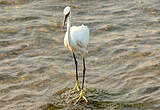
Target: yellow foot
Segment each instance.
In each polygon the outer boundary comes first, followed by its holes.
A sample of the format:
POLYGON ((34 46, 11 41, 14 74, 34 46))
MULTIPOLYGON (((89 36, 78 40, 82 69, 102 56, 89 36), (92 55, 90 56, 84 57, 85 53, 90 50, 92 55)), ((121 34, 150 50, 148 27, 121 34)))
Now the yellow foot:
POLYGON ((77 91, 80 91, 79 84, 78 86, 78 81, 76 79, 76 84, 74 88, 74 90, 77 89, 77 91))
POLYGON ((85 96, 85 94, 83 90, 81 90, 80 94, 76 97, 72 99, 72 101, 76 99, 77 99, 75 103, 74 104, 78 103, 81 98, 83 98, 86 102, 87 104, 88 101, 85 96))

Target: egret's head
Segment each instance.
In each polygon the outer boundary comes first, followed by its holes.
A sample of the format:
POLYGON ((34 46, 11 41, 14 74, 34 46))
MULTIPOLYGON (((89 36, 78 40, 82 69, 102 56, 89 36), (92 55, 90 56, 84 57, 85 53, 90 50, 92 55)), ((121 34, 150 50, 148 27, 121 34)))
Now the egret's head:
POLYGON ((68 6, 64 8, 64 12, 62 13, 64 13, 64 17, 62 27, 64 28, 65 23, 67 18, 69 17, 71 10, 72 9, 68 6))
POLYGON ((68 15, 70 13, 71 9, 68 5, 67 7, 64 8, 64 13, 63 11, 64 15, 68 15))

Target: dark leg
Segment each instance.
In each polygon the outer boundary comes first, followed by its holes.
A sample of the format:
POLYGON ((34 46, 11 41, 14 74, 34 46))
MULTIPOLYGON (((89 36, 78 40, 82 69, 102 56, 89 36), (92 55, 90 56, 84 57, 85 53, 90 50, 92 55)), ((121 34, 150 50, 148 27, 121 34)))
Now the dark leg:
POLYGON ((84 83, 85 73, 86 69, 85 64, 85 59, 86 58, 82 57, 83 63, 83 78, 82 85, 82 89, 83 91, 84 83))
POLYGON ((76 84, 74 88, 74 89, 78 89, 76 90, 80 91, 78 81, 78 65, 74 52, 72 52, 73 57, 75 61, 76 69, 76 84))
POLYGON ((75 62, 76 68, 76 81, 78 81, 78 65, 74 52, 72 52, 73 57, 75 62))
POLYGON ((87 103, 88 101, 86 97, 85 98, 85 93, 83 89, 84 89, 84 84, 85 72, 86 68, 85 67, 85 61, 84 57, 82 57, 83 67, 83 77, 82 88, 79 95, 76 97, 72 99, 72 101, 76 99, 77 99, 75 103, 76 104, 81 98, 85 100, 87 103))

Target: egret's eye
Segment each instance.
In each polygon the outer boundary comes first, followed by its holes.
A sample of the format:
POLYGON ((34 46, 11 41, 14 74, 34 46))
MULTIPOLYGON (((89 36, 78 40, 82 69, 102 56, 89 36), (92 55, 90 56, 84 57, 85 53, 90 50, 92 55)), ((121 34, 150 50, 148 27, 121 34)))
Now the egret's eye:
POLYGON ((70 13, 71 9, 68 5, 64 10, 63 14, 64 12, 64 15, 68 15, 66 14, 70 13))

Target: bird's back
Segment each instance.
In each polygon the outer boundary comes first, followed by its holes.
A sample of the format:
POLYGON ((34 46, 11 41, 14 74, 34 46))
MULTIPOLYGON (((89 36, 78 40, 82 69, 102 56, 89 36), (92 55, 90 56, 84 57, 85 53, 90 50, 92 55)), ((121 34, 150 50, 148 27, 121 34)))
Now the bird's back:
POLYGON ((71 43, 73 47, 77 47, 75 48, 79 50, 80 52, 80 50, 85 51, 86 51, 88 45, 89 35, 89 30, 87 26, 82 25, 80 26, 75 26, 71 27, 70 33, 71 37, 71 43))
POLYGON ((87 45, 88 47, 89 34, 89 30, 87 26, 82 25, 80 26, 72 26, 70 29, 70 41, 68 38, 68 32, 66 32, 64 40, 64 43, 65 47, 69 48, 71 51, 78 51, 84 54, 85 52, 86 54, 87 45))

